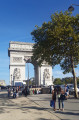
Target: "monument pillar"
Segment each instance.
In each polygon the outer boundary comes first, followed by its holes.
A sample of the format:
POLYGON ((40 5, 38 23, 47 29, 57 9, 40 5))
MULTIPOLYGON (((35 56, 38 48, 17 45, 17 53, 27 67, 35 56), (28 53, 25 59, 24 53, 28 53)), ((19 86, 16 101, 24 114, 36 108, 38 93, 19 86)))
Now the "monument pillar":
POLYGON ((10 61, 10 66, 9 64, 10 72, 10 77, 11 75, 10 80, 10 85, 14 86, 15 84, 15 82, 23 82, 24 79, 25 81, 25 62, 23 60, 23 56, 20 57, 16 54, 17 55, 11 54, 10 61), (22 61, 19 60, 22 59, 22 61))
POLYGON ((47 64, 42 64, 42 66, 37 66, 39 65, 35 66, 35 70, 34 68, 35 72, 35 82, 37 86, 42 86, 40 85, 48 86, 53 84, 52 77, 52 66, 46 65, 47 64))

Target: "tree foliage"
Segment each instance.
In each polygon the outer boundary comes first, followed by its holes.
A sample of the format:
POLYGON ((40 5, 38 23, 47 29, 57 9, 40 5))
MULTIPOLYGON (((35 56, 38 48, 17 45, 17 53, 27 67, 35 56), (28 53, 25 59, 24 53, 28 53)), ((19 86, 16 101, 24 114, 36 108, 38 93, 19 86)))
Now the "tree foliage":
MULTIPOLYGON (((55 78, 54 80, 54 84, 58 85, 65 84, 73 84, 73 78, 71 77, 66 77, 61 79, 59 78, 55 78)), ((77 78, 77 83, 79 83, 79 78, 77 78)))
POLYGON ((61 79, 60 78, 56 78, 54 81, 54 84, 57 85, 61 85, 62 83, 61 79))
POLYGON ((79 63, 79 15, 73 16, 68 12, 67 11, 63 13, 63 12, 53 14, 51 17, 51 20, 47 23, 44 22, 41 27, 39 27, 37 26, 35 30, 33 30, 31 34, 33 35, 33 39, 35 42, 33 53, 33 57, 32 59, 37 61, 40 65, 43 61, 45 61, 51 65, 52 65, 52 67, 58 64, 60 64, 60 65, 62 69, 64 74, 70 72, 72 72, 74 80, 74 84, 75 90, 76 92, 76 77, 74 68, 76 68, 79 63))
POLYGON ((63 78, 62 81, 64 84, 73 84, 74 82, 73 83, 73 78, 71 77, 65 77, 67 78, 63 78))
POLYGON ((74 59, 73 57, 75 64, 75 68, 78 63, 79 57, 79 18, 78 14, 76 17, 70 15, 70 13, 66 12, 63 14, 62 12, 58 13, 60 14, 56 13, 51 16, 51 21, 50 21, 47 23, 43 23, 41 27, 36 26, 38 27, 31 33, 33 36, 33 40, 34 40, 36 44, 34 46, 34 58, 32 59, 38 60, 39 63, 43 62, 44 60, 48 62, 48 63, 53 65, 54 67, 55 65, 60 63, 60 64, 62 68, 63 70, 64 68, 64 73, 69 72, 71 71, 70 66, 71 66, 71 62, 70 62, 71 57, 69 56, 73 55, 74 59))

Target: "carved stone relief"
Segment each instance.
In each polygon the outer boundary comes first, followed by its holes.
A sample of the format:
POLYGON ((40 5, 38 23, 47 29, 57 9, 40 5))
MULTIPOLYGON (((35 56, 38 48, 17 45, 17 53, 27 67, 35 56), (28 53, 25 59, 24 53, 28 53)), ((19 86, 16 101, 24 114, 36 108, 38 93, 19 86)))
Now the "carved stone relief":
POLYGON ((14 80, 19 80, 21 77, 20 69, 19 68, 15 68, 14 70, 13 77, 14 80))
POLYGON ((47 69, 44 69, 44 75, 43 73, 44 79, 49 79, 50 77, 49 69, 45 68, 47 69))

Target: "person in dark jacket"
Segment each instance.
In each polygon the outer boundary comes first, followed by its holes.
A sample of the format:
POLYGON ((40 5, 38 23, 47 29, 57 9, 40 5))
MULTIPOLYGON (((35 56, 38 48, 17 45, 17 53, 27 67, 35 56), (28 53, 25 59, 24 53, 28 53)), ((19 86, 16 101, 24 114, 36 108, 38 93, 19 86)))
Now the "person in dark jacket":
POLYGON ((26 98, 27 96, 27 86, 26 85, 24 92, 26 98))
POLYGON ((10 98, 11 91, 9 87, 8 90, 8 98, 10 98))
POLYGON ((13 89, 13 98, 16 98, 16 94, 14 86, 13 89))
POLYGON ((19 96, 18 91, 18 86, 16 89, 16 97, 18 97, 19 96))
POLYGON ((60 101, 61 99, 62 107, 62 111, 64 111, 64 106, 65 94, 63 90, 61 90, 60 101))
POLYGON ((54 111, 56 111, 56 90, 53 90, 52 93, 52 99, 54 102, 54 111))

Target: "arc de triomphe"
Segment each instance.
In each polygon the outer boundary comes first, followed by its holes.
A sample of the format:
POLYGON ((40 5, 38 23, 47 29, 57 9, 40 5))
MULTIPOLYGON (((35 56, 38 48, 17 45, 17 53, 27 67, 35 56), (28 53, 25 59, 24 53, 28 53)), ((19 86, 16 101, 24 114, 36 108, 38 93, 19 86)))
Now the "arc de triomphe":
POLYGON ((34 45, 33 43, 19 42, 15 42, 11 41, 9 44, 8 53, 9 58, 10 56, 10 63, 9 67, 10 71, 10 85, 14 85, 16 81, 17 82, 23 82, 25 79, 25 69, 26 63, 31 63, 34 65, 34 69, 35 77, 34 75, 35 79, 35 84, 39 86, 40 85, 52 85, 52 66, 49 65, 45 63, 43 63, 41 67, 37 65, 37 63, 36 62, 32 63, 31 59, 31 57, 33 54, 32 49, 33 51, 33 45, 34 45))

